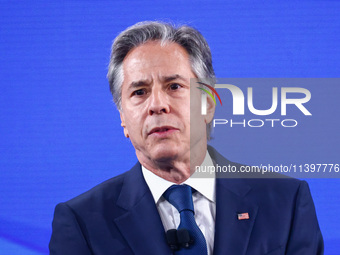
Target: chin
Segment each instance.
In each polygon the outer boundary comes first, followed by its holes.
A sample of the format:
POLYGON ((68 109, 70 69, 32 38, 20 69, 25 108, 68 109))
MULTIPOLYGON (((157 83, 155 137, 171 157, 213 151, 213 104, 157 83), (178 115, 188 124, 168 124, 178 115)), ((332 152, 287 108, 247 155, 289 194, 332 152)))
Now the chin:
POLYGON ((153 159, 157 161, 165 161, 172 160, 180 156, 181 156, 177 147, 176 146, 168 145, 158 145, 160 146, 155 146, 152 148, 152 152, 151 154, 153 159))

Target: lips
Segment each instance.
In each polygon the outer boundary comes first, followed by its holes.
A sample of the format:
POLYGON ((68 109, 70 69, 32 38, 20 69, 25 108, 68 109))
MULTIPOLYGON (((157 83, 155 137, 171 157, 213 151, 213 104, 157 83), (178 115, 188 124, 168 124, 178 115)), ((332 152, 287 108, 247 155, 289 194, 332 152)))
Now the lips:
POLYGON ((155 134, 159 134, 166 133, 170 131, 173 131, 178 130, 178 129, 171 126, 163 126, 159 127, 156 127, 152 129, 151 130, 148 134, 148 135, 155 134))

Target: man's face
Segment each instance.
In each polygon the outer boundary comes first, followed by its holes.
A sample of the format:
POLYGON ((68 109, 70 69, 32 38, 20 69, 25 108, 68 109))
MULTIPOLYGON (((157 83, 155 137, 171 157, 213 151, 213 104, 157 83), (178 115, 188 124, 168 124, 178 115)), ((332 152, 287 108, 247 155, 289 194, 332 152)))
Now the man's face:
POLYGON ((194 94, 196 98, 191 99, 197 101, 197 105, 191 113, 197 115, 194 119, 195 131, 191 135, 191 141, 190 141, 190 78, 196 78, 195 74, 192 72, 189 60, 189 56, 184 48, 175 43, 168 43, 162 46, 158 41, 153 41, 137 47, 129 52, 123 62, 123 66, 124 80, 122 86, 122 102, 121 119, 125 135, 129 136, 134 147, 138 158, 141 163, 146 162, 165 162, 169 160, 181 160, 185 158, 190 160, 190 150, 201 146, 204 151, 206 150, 206 123, 213 117, 209 115, 201 116, 200 111, 200 91, 194 87, 194 94))

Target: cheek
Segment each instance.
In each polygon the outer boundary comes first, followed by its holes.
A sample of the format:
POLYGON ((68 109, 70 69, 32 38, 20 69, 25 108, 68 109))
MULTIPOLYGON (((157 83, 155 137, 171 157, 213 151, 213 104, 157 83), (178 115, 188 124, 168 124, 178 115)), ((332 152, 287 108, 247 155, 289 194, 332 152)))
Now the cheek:
POLYGON ((195 107, 193 106, 191 106, 190 111, 190 120, 193 125, 198 124, 204 122, 205 122, 205 115, 202 115, 201 112, 201 105, 195 105, 195 107))
POLYGON ((139 123, 139 122, 136 116, 132 115, 131 115, 126 118, 128 118, 127 123, 128 130, 129 129, 132 131, 136 131, 138 129, 139 123))
POLYGON ((143 130, 143 119, 141 115, 142 114, 134 113, 127 116, 125 117, 127 118, 126 121, 127 121, 126 126, 129 132, 129 134, 133 134, 137 135, 138 134, 142 134, 143 130))

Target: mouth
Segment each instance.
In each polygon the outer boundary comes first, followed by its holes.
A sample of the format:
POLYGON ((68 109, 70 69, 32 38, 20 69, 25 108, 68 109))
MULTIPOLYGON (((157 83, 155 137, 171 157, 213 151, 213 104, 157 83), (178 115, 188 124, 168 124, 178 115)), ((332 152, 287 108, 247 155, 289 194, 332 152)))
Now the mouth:
POLYGON ((166 135, 178 130, 178 129, 171 126, 163 126, 159 127, 156 127, 152 129, 151 130, 148 134, 149 135, 166 135))

